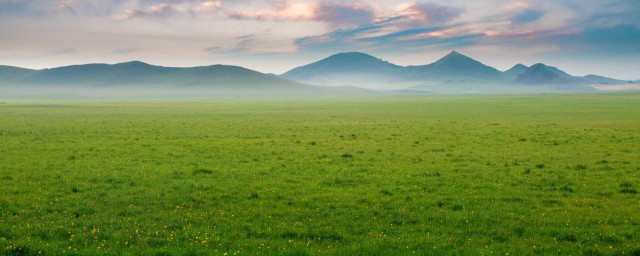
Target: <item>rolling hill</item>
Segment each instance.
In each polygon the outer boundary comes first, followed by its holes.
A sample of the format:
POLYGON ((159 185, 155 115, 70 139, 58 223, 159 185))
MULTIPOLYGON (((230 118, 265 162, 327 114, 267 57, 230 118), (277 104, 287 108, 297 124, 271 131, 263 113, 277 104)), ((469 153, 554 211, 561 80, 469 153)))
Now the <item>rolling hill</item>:
POLYGON ((102 87, 132 85, 141 86, 146 85, 180 87, 200 86, 229 88, 234 87, 263 87, 267 86, 288 87, 305 87, 302 84, 271 76, 244 68, 235 66, 217 65, 187 68, 177 68, 156 66, 137 61, 109 65, 105 64, 92 64, 68 66, 38 71, 17 81, 25 84, 40 85, 87 86, 97 86, 102 87))
POLYGON ((236 66, 218 65, 184 68, 155 66, 138 61, 116 64, 93 64, 66 66, 57 68, 38 70, 31 70, 5 66, 0 69, 0 88, 9 88, 13 91, 30 90, 37 88, 42 93, 64 94, 101 95, 115 93, 119 95, 218 95, 313 95, 355 93, 362 93, 367 90, 355 88, 331 88, 312 86, 236 66))
POLYGON ((595 75, 589 75, 579 78, 588 83, 596 85, 617 85, 631 83, 640 83, 640 81, 628 81, 616 79, 595 75))
POLYGON ((28 76, 32 75, 37 72, 36 70, 21 68, 10 66, 4 66, 0 65, 0 83, 6 83, 24 78, 28 76))

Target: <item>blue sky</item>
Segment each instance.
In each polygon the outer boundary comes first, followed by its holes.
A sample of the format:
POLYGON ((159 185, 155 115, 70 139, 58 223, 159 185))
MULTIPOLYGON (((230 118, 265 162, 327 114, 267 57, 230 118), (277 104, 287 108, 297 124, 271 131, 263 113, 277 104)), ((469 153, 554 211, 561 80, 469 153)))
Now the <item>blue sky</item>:
POLYGON ((308 63, 338 52, 362 51, 401 65, 417 65, 430 63, 452 50, 457 50, 503 71, 519 62, 529 65, 540 62, 559 67, 575 75, 598 74, 625 79, 640 79, 640 0, 602 0, 596 1, 574 0, 555 1, 533 0, 486 0, 480 1, 458 0, 409 1, 399 0, 328 1, 258 0, 0 0, 0 64, 36 68, 41 68, 83 63, 111 63, 138 60, 160 65, 183 66, 222 64, 241 65, 258 71, 280 73, 296 66, 308 63))

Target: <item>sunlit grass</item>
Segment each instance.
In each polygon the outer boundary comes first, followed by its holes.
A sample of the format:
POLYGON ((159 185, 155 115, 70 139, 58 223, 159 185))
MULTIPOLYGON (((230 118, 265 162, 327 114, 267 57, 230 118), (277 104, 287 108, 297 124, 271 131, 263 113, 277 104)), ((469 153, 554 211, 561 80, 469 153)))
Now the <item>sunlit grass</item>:
POLYGON ((640 254, 640 157, 640 94, 616 95, 559 95, 373 98, 322 100, 122 101, 60 101, 40 102, 1 100, 0 110, 0 254, 150 254, 154 255, 249 254, 340 254, 344 255, 443 254, 640 254))

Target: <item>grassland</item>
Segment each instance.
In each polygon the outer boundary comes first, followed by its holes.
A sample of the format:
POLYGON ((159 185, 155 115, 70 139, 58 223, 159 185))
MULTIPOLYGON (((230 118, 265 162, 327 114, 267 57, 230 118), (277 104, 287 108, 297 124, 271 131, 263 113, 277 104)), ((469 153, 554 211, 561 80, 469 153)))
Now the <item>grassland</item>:
POLYGON ((114 255, 248 255, 263 254, 314 255, 323 254, 356 255, 543 254, 640 255, 640 98, 640 94, 604 95, 459 96, 296 100, 140 101, 0 101, 0 255, 47 254, 114 255))

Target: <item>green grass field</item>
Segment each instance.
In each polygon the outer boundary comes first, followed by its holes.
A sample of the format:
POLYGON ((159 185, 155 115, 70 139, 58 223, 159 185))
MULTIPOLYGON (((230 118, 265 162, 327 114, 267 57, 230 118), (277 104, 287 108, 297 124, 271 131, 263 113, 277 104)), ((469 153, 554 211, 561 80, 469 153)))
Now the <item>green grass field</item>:
POLYGON ((267 254, 310 255, 327 254, 350 255, 436 255, 465 254, 526 255, 535 254, 640 255, 640 94, 578 95, 452 96, 285 100, 149 101, 52 101, 0 100, 0 255, 47 254, 114 255, 246 255, 267 254))

